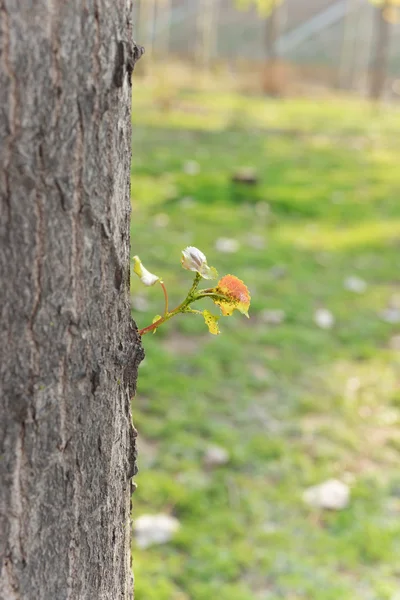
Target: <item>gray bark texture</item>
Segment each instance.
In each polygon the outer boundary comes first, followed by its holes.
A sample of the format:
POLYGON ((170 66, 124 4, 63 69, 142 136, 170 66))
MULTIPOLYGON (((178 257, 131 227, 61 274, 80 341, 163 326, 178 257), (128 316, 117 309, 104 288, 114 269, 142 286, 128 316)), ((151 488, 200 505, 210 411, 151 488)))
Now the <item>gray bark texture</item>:
POLYGON ((131 124, 131 73, 133 62, 130 0, 0 0, 0 267, 1 275, 0 298, 0 516, 1 600, 114 600, 131 598, 130 525, 131 478, 135 473, 135 431, 131 424, 130 400, 135 390, 137 367, 143 355, 137 331, 130 318, 129 256, 131 124))

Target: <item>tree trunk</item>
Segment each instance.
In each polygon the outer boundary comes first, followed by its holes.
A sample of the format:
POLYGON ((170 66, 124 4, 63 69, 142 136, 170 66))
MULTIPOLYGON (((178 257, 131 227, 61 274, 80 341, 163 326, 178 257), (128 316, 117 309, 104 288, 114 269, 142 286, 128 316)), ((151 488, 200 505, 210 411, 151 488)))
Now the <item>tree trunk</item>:
POLYGON ((343 31, 341 44, 340 61, 338 67, 338 72, 337 87, 340 89, 352 89, 355 72, 356 48, 358 42, 357 35, 358 22, 360 18, 360 13, 365 0, 347 0, 346 13, 343 20, 343 31))
POLYGON ((270 13, 266 21, 266 30, 265 43, 266 55, 267 61, 271 63, 271 64, 275 62, 277 58, 277 54, 276 43, 278 37, 279 31, 279 16, 277 2, 276 0, 273 0, 270 13))
POLYGON ((147 61, 148 63, 153 58, 154 50, 154 33, 156 21, 156 0, 141 0, 140 5, 140 12, 139 16, 140 22, 139 27, 142 43, 145 44, 147 61))
POLYGON ((386 77, 389 49, 389 44, 390 24, 385 18, 385 12, 390 4, 390 0, 385 0, 383 4, 374 8, 375 12, 375 43, 373 47, 373 54, 371 62, 370 81, 370 98, 377 101, 382 95, 384 88, 386 77))
POLYGON ((35 0, 0 0, 0 233, 1 237, 0 424, 0 554, 1 562, 0 595, 1 600, 114 600, 131 598, 130 531, 130 479, 135 472, 135 432, 131 424, 130 399, 134 392, 138 363, 143 356, 136 328, 130 319, 129 258, 131 108, 131 0, 35 0))
POLYGON ((264 71, 263 84, 264 92, 269 95, 278 96, 281 94, 283 86, 282 77, 279 61, 277 47, 277 43, 279 35, 280 25, 279 3, 278 0, 272 0, 269 14, 266 21, 265 39, 266 62, 264 71))
POLYGON ((156 32, 157 54, 160 58, 168 59, 170 39, 171 4, 171 0, 158 0, 157 5, 157 23, 156 32))
POLYGON ((217 38, 218 20, 219 0, 198 0, 197 7, 197 21, 196 26, 197 30, 196 39, 196 63, 205 70, 209 70, 211 65, 211 61, 215 53, 217 38))

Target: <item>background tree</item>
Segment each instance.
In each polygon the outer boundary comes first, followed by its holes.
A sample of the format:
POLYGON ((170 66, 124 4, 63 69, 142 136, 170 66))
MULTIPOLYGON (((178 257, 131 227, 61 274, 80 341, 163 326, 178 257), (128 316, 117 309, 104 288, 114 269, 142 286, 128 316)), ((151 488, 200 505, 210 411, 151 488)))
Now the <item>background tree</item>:
POLYGON ((372 53, 370 67, 370 99, 377 100, 382 96, 384 89, 387 73, 390 43, 390 31, 391 33, 390 21, 391 9, 400 4, 397 0, 377 0, 372 3, 375 4, 374 35, 375 39, 372 48, 372 53))
POLYGON ((140 39, 140 43, 143 44, 146 50, 147 63, 153 58, 154 48, 154 33, 156 25, 157 5, 156 0, 138 0, 138 10, 139 14, 137 28, 140 39))
POLYGON ((157 10, 157 0, 140 0, 139 5, 139 16, 138 29, 140 37, 140 43, 142 43, 146 49, 147 62, 153 58, 154 50, 154 44, 157 10))
POLYGON ((0 597, 7 600, 124 599, 131 597, 130 530, 130 480, 135 471, 135 432, 131 424, 130 399, 134 392, 138 363, 142 356, 136 329, 130 318, 129 262, 131 107, 132 34, 131 3, 126 0, 86 1, 38 0, 34 3, 4 0, 0 1, 0 131, 1 267, 0 477, 0 597))
POLYGON ((346 12, 343 19, 343 27, 341 45, 340 60, 338 66, 338 87, 344 89, 348 89, 352 87, 355 78, 357 36, 355 35, 361 15, 363 4, 365 7, 365 0, 347 0, 346 5, 346 12))
POLYGON ((255 6, 261 16, 266 19, 265 38, 265 59, 266 59, 263 84, 266 92, 275 95, 279 94, 281 86, 279 72, 279 57, 277 45, 282 21, 280 12, 280 8, 284 0, 236 0, 239 7, 248 8, 251 6, 255 6))
POLYGON ((218 20, 219 0, 197 0, 196 32, 196 44, 195 55, 197 64, 207 70, 210 68, 212 58, 215 53, 218 34, 218 20))
POLYGON ((168 58, 170 39, 171 13, 171 0, 157 0, 157 25, 158 23, 157 32, 157 52, 161 58, 168 58))

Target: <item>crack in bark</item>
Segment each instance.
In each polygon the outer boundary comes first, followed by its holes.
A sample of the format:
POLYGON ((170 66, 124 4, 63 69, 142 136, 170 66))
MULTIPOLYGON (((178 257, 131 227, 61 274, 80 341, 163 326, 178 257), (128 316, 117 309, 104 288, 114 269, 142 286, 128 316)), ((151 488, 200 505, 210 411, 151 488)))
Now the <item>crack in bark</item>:
POLYGON ((125 45, 123 41, 119 41, 117 44, 115 59, 113 78, 113 82, 116 87, 119 88, 123 85, 123 80, 125 72, 125 45))
MULTIPOLYGON (((75 180, 74 184, 73 207, 71 211, 71 285, 73 311, 75 315, 81 314, 79 310, 79 301, 78 286, 81 255, 82 251, 80 239, 80 223, 82 208, 84 145, 84 131, 83 114, 78 97, 77 102, 78 117, 75 150, 76 159, 74 169, 75 180)), ((69 573, 67 579, 67 600, 75 599, 75 586, 79 564, 79 528, 81 485, 78 476, 81 472, 77 455, 75 461, 79 474, 73 478, 73 509, 74 523, 68 550, 68 563, 69 573)), ((70 360, 72 345, 72 335, 69 327, 66 331, 66 349, 61 370, 62 392, 60 400, 60 417, 64 422, 64 438, 61 442, 65 450, 66 388, 67 377, 66 368, 70 360)))
MULTIPOLYGON (((19 110, 19 95, 16 75, 12 67, 10 56, 10 18, 3 0, 0 5, 0 12, 4 14, 1 20, 3 24, 3 29, 4 43, 0 57, 3 56, 4 71, 8 76, 10 80, 10 92, 8 95, 9 115, 8 120, 10 127, 10 132, 5 143, 6 152, 4 163, 4 167, 2 170, 4 177, 6 193, 5 198, 7 208, 8 224, 11 220, 11 194, 9 174, 9 167, 11 162, 12 152, 14 141, 17 135, 18 127, 18 121, 17 117, 19 110)), ((7 227, 6 232, 12 228, 7 227)))
MULTIPOLYGON (((95 33, 95 38, 93 50, 94 64, 93 75, 95 91, 94 103, 94 107, 93 111, 96 122, 100 122, 100 108, 99 93, 101 73, 101 61, 100 57, 101 41, 101 35, 100 20, 98 0, 94 0, 94 11, 95 33)), ((97 127, 96 134, 96 142, 99 143, 99 127, 97 127)))
POLYGON ((66 197, 59 182, 57 178, 55 178, 54 181, 56 187, 58 192, 59 192, 60 200, 63 211, 67 212, 68 208, 67 204, 66 197))
POLYGON ((74 585, 77 580, 77 574, 79 566, 79 544, 76 543, 79 538, 79 526, 80 506, 81 482, 77 480, 81 475, 79 460, 76 457, 77 474, 74 478, 73 483, 73 507, 74 525, 68 550, 68 558, 69 576, 67 579, 67 600, 75 600, 76 596, 74 593, 74 585))
POLYGON ((50 41, 52 52, 52 80, 55 91, 55 95, 56 99, 54 111, 54 128, 57 129, 62 106, 62 85, 61 87, 62 78, 60 54, 59 27, 59 8, 57 0, 50 0, 51 30, 51 36, 50 41))
MULTIPOLYGON (((94 0, 94 9, 95 31, 95 39, 93 51, 94 60, 94 64, 93 77, 97 85, 100 81, 101 67, 100 53, 101 43, 101 33, 98 0, 94 0)), ((97 123, 98 112, 99 108, 98 97, 97 93, 96 96, 95 112, 94 112, 96 121, 97 123)), ((96 91, 98 91, 97 86, 96 87, 96 91)))
MULTIPOLYGON (((34 210, 36 219, 35 240, 35 254, 33 258, 32 271, 34 287, 34 292, 31 312, 28 323, 28 329, 30 333, 32 345, 31 375, 30 392, 32 399, 34 395, 36 378, 39 377, 40 363, 40 350, 38 341, 37 341, 34 329, 37 316, 39 311, 42 295, 43 263, 45 256, 44 252, 45 244, 44 238, 45 234, 43 198, 42 199, 41 190, 37 188, 35 197, 34 210)), ((38 160, 42 174, 43 172, 43 162, 42 143, 40 143, 38 153, 38 160)))
POLYGON ((22 529, 23 507, 22 500, 23 496, 22 491, 22 466, 24 451, 25 423, 22 422, 19 434, 16 440, 15 453, 15 459, 12 485, 11 490, 11 496, 13 499, 13 506, 8 515, 10 526, 10 532, 8 542, 9 549, 5 563, 9 587, 13 591, 13 596, 9 600, 20 600, 17 571, 18 573, 18 562, 26 563, 26 558, 23 545, 23 534, 22 529), (15 566, 17 572, 14 571, 15 566))
POLYGON ((59 446, 59 451, 64 452, 69 441, 66 435, 67 412, 66 403, 67 379, 67 369, 68 359, 71 353, 72 339, 72 335, 69 326, 66 330, 66 350, 60 364, 60 373, 61 391, 58 404, 60 419, 60 434, 61 442, 59 446))
POLYGON ((20 440, 20 447, 19 451, 17 445, 17 457, 19 453, 19 464, 16 470, 16 474, 18 477, 18 492, 20 504, 19 522, 19 545, 23 564, 26 565, 26 554, 24 550, 23 538, 23 534, 21 524, 22 519, 23 515, 23 501, 24 493, 23 495, 22 476, 22 465, 24 457, 26 458, 25 443, 25 437, 26 433, 25 424, 25 420, 21 424, 21 429, 19 438, 20 440))
MULTIPOLYGON (((76 542, 79 540, 79 533, 80 511, 82 488, 82 473, 79 458, 75 453, 75 460, 76 470, 72 485, 73 491, 72 501, 73 509, 73 520, 74 518, 73 528, 71 534, 71 538, 68 549, 68 563, 69 575, 67 579, 67 600, 76 600, 76 595, 74 591, 74 586, 78 580, 79 558, 79 543, 76 542)), ((69 441, 67 440, 65 448, 69 441)))
MULTIPOLYGON (((84 142, 83 144, 84 136, 83 115, 78 98, 77 102, 78 118, 77 124, 76 147, 75 153, 76 159, 74 167, 75 174, 73 201, 74 206, 71 212, 71 286, 74 315, 79 313, 77 286, 79 278, 78 277, 79 266, 81 255, 81 245, 79 239, 80 220, 82 208, 82 190, 83 186, 82 179, 84 152, 84 142)), ((68 354, 66 357, 68 361, 68 354)))
POLYGON ((4 581, 4 590, 7 595, 7 600, 22 600, 18 584, 15 578, 14 567, 12 558, 10 555, 6 555, 4 562, 5 569, 4 570, 5 574, 4 581))

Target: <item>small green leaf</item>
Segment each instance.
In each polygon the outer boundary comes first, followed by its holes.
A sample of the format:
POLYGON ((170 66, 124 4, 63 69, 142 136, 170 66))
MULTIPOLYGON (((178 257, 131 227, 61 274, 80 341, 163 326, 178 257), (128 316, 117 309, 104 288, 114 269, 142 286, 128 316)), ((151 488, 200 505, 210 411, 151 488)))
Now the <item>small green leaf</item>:
MULTIPOLYGON (((153 318, 152 323, 156 323, 155 322, 162 318, 161 315, 157 315, 153 318)), ((153 336, 156 333, 157 329, 156 327, 153 331, 153 336)))
POLYGON ((207 310, 204 310, 203 313, 204 319, 210 333, 214 335, 219 335, 220 333, 219 326, 218 328, 218 323, 219 317, 214 315, 207 310))

